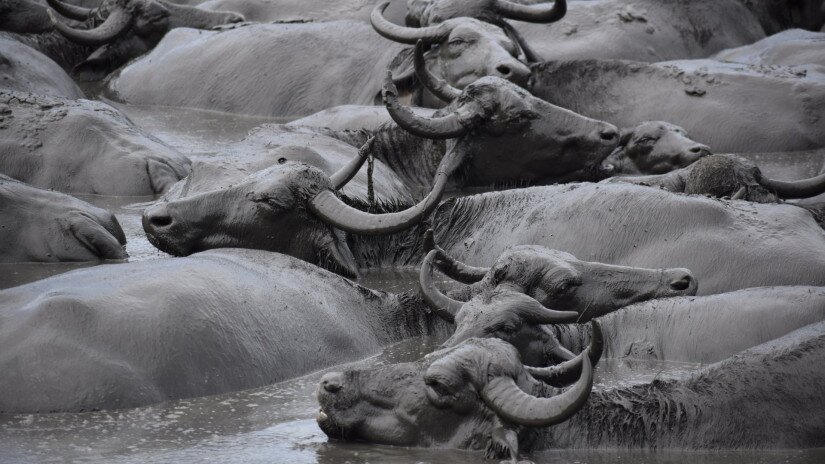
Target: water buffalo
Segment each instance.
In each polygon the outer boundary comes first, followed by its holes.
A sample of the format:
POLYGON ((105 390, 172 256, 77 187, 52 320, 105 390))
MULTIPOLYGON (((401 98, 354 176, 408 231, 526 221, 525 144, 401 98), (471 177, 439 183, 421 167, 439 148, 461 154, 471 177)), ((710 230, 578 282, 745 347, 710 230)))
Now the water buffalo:
POLYGON ((0 151, 4 152, 0 160, 0 172, 36 187, 57 190, 68 193, 85 193, 130 196, 159 194, 188 174, 190 162, 176 151, 139 129, 120 112, 106 104, 87 100, 75 100, 0 90, 0 151))
POLYGON ((698 283, 686 269, 645 269, 585 262, 578 260, 570 254, 537 246, 523 246, 512 247, 498 258, 492 268, 472 268, 453 259, 439 248, 430 251, 422 265, 420 273, 420 288, 425 301, 442 318, 456 324, 455 332, 443 346, 454 346, 467 339, 492 337, 501 338, 517 348, 524 363, 531 366, 542 366, 571 360, 574 356, 558 342, 557 337, 544 325, 574 322, 586 322, 636 302, 675 296, 695 295, 698 283), (431 280, 434 266, 462 282, 477 284, 468 289, 470 298, 464 303, 442 293, 431 280))
POLYGON ((324 23, 248 25, 221 32, 197 33, 188 29, 172 32, 148 55, 123 69, 108 87, 118 98, 131 103, 183 106, 249 114, 293 117, 304 116, 334 105, 349 104, 373 104, 380 91, 385 70, 391 68, 399 85, 406 91, 415 92, 412 50, 403 44, 414 44, 418 39, 435 46, 426 53, 427 66, 456 86, 463 87, 486 75, 500 76, 518 83, 525 84, 531 71, 519 59, 519 46, 501 28, 469 18, 459 18, 430 29, 404 28, 388 21, 382 15, 383 3, 372 12, 374 29, 358 21, 337 21, 324 23), (380 39, 376 31, 382 35, 400 43, 391 43, 380 39))
POLYGON ((770 36, 755 43, 736 48, 721 51, 712 58, 717 60, 738 62, 755 65, 776 66, 785 66, 811 64, 825 66, 825 54, 822 50, 825 46, 825 32, 814 32, 798 29, 792 29, 770 36))
POLYGON ((211 248, 244 246, 282 252, 350 276, 357 275, 357 263, 349 248, 345 232, 369 235, 390 234, 413 227, 436 208, 445 189, 448 177, 461 157, 452 151, 442 159, 432 183, 432 189, 419 203, 401 211, 372 213, 362 211, 344 202, 336 191, 350 182, 367 158, 372 141, 368 141, 363 150, 331 175, 315 166, 283 157, 277 164, 239 179, 226 187, 188 195, 188 182, 182 185, 180 199, 160 202, 143 212, 143 226, 151 243, 162 250, 175 255, 184 255, 211 248), (266 223, 269 227, 256 227, 266 223))
MULTIPOLYGON (((825 285, 825 233, 808 211, 792 205, 750 203, 676 194, 661 190, 628 184, 588 184, 584 183, 496 192, 446 200, 431 218, 437 241, 449 254, 470 265, 490 264, 510 246, 532 244, 565 251, 588 261, 647 268, 684 267, 690 269, 700 284, 698 293, 707 295, 745 288, 772 285, 825 285)), ((410 257, 421 252, 410 245, 410 257)), ((353 250, 357 258, 361 254, 357 243, 353 250)))
POLYGON ((48 5, 65 17, 80 21, 93 20, 94 29, 77 29, 58 20, 52 9, 48 10, 49 17, 57 31, 71 41, 83 46, 98 47, 93 53, 75 67, 76 73, 82 78, 88 80, 97 80, 130 60, 151 50, 170 30, 181 27, 201 29, 208 29, 220 25, 245 21, 242 15, 232 12, 214 12, 172 3, 162 0, 104 0, 98 8, 92 9, 80 7, 57 0, 47 0, 48 5))
POLYGON ((612 60, 579 60, 547 63, 536 66, 530 91, 536 96, 584 115, 613 123, 623 127, 631 127, 645 120, 663 120, 683 127, 696 139, 710 146, 718 153, 776 152, 815 149, 825 146, 825 74, 815 65, 793 67, 762 67, 711 60, 691 60, 650 64, 612 60))
POLYGON ((0 262, 45 262, 90 261, 113 259, 123 259, 127 257, 123 247, 126 241, 123 231, 114 216, 109 212, 67 195, 34 188, 0 174, 0 252, 0 262))
POLYGON ((694 141, 689 138, 687 132, 681 127, 662 121, 646 121, 633 128, 622 129, 618 148, 603 162, 603 168, 606 175, 629 174, 664 174, 691 165, 701 158, 710 155, 710 148, 694 141))
MULTIPOLYGON (((485 77, 470 85, 462 92, 443 84, 441 91, 454 93, 451 104, 432 118, 417 116, 399 103, 394 87, 388 75, 385 85, 385 97, 390 113, 400 126, 390 126, 376 132, 372 152, 410 186, 436 186, 432 179, 452 180, 459 186, 485 185, 509 182, 531 183, 592 176, 619 139, 617 130, 611 125, 583 117, 535 98, 521 88, 501 78, 485 77), (505 158, 500 154, 509 153, 515 143, 520 147, 517 154, 505 158)), ((221 246, 240 246, 284 252, 337 271, 354 272, 356 265, 344 235, 329 225, 359 234, 374 228, 347 221, 347 227, 319 222, 317 216, 305 214, 303 205, 325 187, 317 170, 290 164, 253 175, 229 188, 203 192, 157 205, 144 213, 144 228, 151 240, 164 251, 180 254, 221 246), (256 199, 261 188, 279 197, 278 211, 291 211, 282 217, 258 214, 262 203, 256 199), (280 229, 277 239, 273 239, 273 227, 280 229), (318 241, 308 242, 305 237, 316 237, 318 241), (328 247, 334 243, 334 254, 328 247)), ((384 233, 390 229, 379 227, 374 231, 384 233)), ((413 225, 412 220, 405 220, 405 228, 413 225)), ((391 245, 381 253, 393 253, 391 245)), ((418 220, 426 216, 416 213, 418 220)))
POLYGON ((688 2, 652 0, 621 0, 568 3, 564 0, 552 2, 517 2, 509 0, 408 0, 409 12, 407 19, 408 23, 429 26, 455 17, 468 16, 498 22, 508 19, 518 20, 512 24, 536 55, 534 60, 619 59, 652 62, 677 59, 704 58, 720 50, 748 44, 765 37, 757 18, 736 0, 693 0, 688 2), (536 23, 556 22, 551 26, 536 23))
POLYGON ((825 380, 825 323, 819 322, 686 375, 608 387, 597 387, 587 396, 592 383, 590 362, 583 359, 582 377, 564 394, 540 381, 523 366, 514 347, 499 339, 471 339, 458 346, 432 353, 418 362, 326 374, 319 383, 318 398, 321 408, 316 421, 329 438, 395 445, 487 450, 489 457, 508 457, 516 461, 520 443, 531 449, 566 448, 627 448, 732 449, 815 447, 825 445, 825 408, 822 403, 820 386, 825 380))
POLYGON ((17 41, 4 37, 0 37, 0 80, 4 89, 14 91, 56 96, 74 99, 83 98, 83 93, 69 76, 53 61, 41 53, 17 41))
POLYGON ((811 178, 793 181, 781 181, 766 177, 756 165, 744 158, 733 155, 713 155, 702 159, 687 167, 666 174, 641 176, 621 176, 609 179, 604 182, 626 182, 657 187, 673 192, 707 195, 719 198, 725 197, 765 203, 778 202, 784 199, 795 199, 808 198, 825 193, 825 174, 811 178))
POLYGON ((0 31, 16 33, 42 33, 51 30, 51 25, 47 16, 45 6, 35 1, 27 0, 4 0, 0 5, 0 31))
MULTIPOLYGON (((271 0, 208 0, 198 4, 199 8, 211 10, 224 10, 240 12, 248 21, 263 22, 316 21, 331 21, 345 19, 350 19, 368 22, 370 15, 376 4, 376 0, 340 0, 333 2, 326 0, 279 0, 275 2, 271 0)), ((406 0, 391 0, 391 5, 386 12, 389 20, 398 23, 403 23, 406 12, 406 0)))
POLYGON ((0 367, 4 373, 0 378, 0 413, 68 412, 135 407, 178 398, 211 395, 266 385, 328 366, 370 356, 384 346, 411 336, 440 332, 440 322, 424 313, 413 298, 369 290, 338 276, 288 256, 253 250, 218 250, 186 258, 99 266, 78 270, 0 292, 0 367))

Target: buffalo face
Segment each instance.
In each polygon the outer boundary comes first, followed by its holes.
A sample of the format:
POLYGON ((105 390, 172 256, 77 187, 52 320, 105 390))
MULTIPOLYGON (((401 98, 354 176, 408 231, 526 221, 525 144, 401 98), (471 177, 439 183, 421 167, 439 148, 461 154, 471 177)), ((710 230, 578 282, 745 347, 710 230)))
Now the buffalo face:
POLYGON ((473 339, 455 347, 432 353, 420 361, 366 370, 325 374, 317 391, 321 410, 317 418, 319 426, 330 438, 402 446, 448 447, 479 450, 486 449, 489 457, 516 457, 518 452, 518 436, 524 427, 537 427, 553 425, 564 421, 584 405, 592 385, 592 368, 586 359, 579 379, 569 390, 559 393, 536 380, 525 370, 515 349, 503 341, 473 339))
POLYGON ((684 129, 672 124, 660 121, 647 121, 634 128, 622 131, 620 146, 623 155, 634 165, 636 173, 653 174, 662 174, 686 167, 711 154, 709 147, 691 140, 684 129))

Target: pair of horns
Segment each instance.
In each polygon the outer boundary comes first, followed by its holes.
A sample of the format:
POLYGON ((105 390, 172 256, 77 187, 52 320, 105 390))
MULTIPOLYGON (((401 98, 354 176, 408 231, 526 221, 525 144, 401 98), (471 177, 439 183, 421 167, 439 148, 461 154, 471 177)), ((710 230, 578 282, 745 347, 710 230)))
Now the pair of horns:
MULTIPOLYGON (((111 42, 124 34, 131 28, 133 19, 132 14, 118 5, 109 14, 103 23, 94 29, 84 30, 75 29, 59 21, 51 8, 47 10, 50 20, 57 31, 71 41, 82 45, 99 46, 111 42)), ((98 13, 97 9, 89 9, 63 3, 58 0, 47 0, 48 5, 62 15, 72 19, 83 21, 89 19, 92 15, 98 13)))
POLYGON ((495 0, 493 3, 493 9, 501 16, 510 19, 535 23, 549 23, 558 21, 566 15, 567 9, 567 0, 557 0, 551 4, 544 3, 540 4, 527 5, 504 0, 495 0))
MULTIPOLYGON (((354 208, 346 204, 332 190, 324 190, 309 201, 309 209, 324 222, 345 231, 358 234, 375 235, 394 233, 411 227, 419 222, 437 207, 444 192, 449 176, 461 160, 461 156, 454 151, 449 151, 442 160, 435 175, 432 189, 425 198, 415 205, 400 212, 381 214, 372 214, 354 208)), ((357 157, 330 177, 331 181, 336 190, 341 188, 354 177, 367 158, 375 138, 370 138, 361 148, 357 157)))
MULTIPOLYGON (((392 73, 388 71, 382 91, 383 100, 390 116, 401 128, 419 137, 438 140, 461 137, 473 129, 483 114, 478 108, 470 108, 465 105, 456 109, 448 115, 439 117, 431 117, 419 116, 401 104, 398 98, 398 92, 392 78, 392 73)), ((415 72, 419 79, 426 88, 435 95, 446 102, 451 102, 461 95, 462 91, 452 86, 429 72, 426 68, 423 53, 423 42, 419 41, 416 45, 415 52, 415 72)))
MULTIPOLYGON (((445 267, 448 271, 454 269, 453 265, 458 265, 460 269, 473 269, 451 258, 442 249, 432 249, 427 255, 422 263, 419 275, 419 287, 425 303, 438 315, 449 322, 454 323, 456 315, 465 303, 450 298, 439 290, 433 281, 434 265, 438 257, 439 263, 448 263, 445 267)), ((577 322, 579 315, 574 311, 558 311, 547 308, 533 298, 523 294, 523 298, 513 301, 512 306, 504 310, 513 310, 526 320, 535 324, 555 324, 577 322)), ((468 278, 465 283, 476 278, 479 274, 474 274, 473 278, 468 278)), ((474 268, 480 271, 483 268, 474 268)))
POLYGON ((502 376, 491 379, 482 390, 480 395, 484 401, 498 416, 507 421, 519 425, 533 427, 545 427, 558 424, 568 419, 580 409, 586 402, 592 389, 593 379, 593 369, 590 358, 591 348, 586 348, 578 357, 570 362, 576 361, 580 367, 578 380, 566 391, 558 395, 548 398, 533 396, 523 391, 516 383, 513 378, 502 376))

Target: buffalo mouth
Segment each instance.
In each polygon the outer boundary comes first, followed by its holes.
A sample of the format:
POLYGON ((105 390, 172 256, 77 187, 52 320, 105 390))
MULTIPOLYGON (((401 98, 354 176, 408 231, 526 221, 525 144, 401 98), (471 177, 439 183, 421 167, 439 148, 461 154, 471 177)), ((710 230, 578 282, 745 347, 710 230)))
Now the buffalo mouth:
POLYGON ((342 427, 336 423, 332 417, 325 412, 322 407, 316 416, 316 422, 321 430, 328 438, 342 441, 351 438, 350 434, 347 428, 342 427))

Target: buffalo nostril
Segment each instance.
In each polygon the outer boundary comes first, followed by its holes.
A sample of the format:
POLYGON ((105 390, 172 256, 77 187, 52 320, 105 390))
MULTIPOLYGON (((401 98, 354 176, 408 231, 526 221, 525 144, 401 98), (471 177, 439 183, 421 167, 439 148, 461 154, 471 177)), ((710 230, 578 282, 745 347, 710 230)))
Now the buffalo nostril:
POLYGON ((501 64, 503 65, 497 65, 496 69, 501 75, 506 77, 510 75, 512 72, 511 68, 509 66, 501 64))
POLYGON ((144 219, 150 225, 155 228, 161 228, 170 226, 173 221, 172 217, 165 205, 162 204, 148 210, 144 214, 144 219))
POLYGON ((670 285, 671 288, 676 291, 684 291, 690 288, 693 280, 691 275, 685 275, 678 279, 671 282, 670 285))
POLYGON ((612 141, 616 140, 618 136, 618 132, 614 129, 610 128, 608 129, 602 130, 599 135, 602 140, 608 141, 612 141))
POLYGON ((326 391, 330 393, 335 393, 341 390, 342 386, 337 382, 333 380, 323 380, 322 383, 322 388, 326 391))

